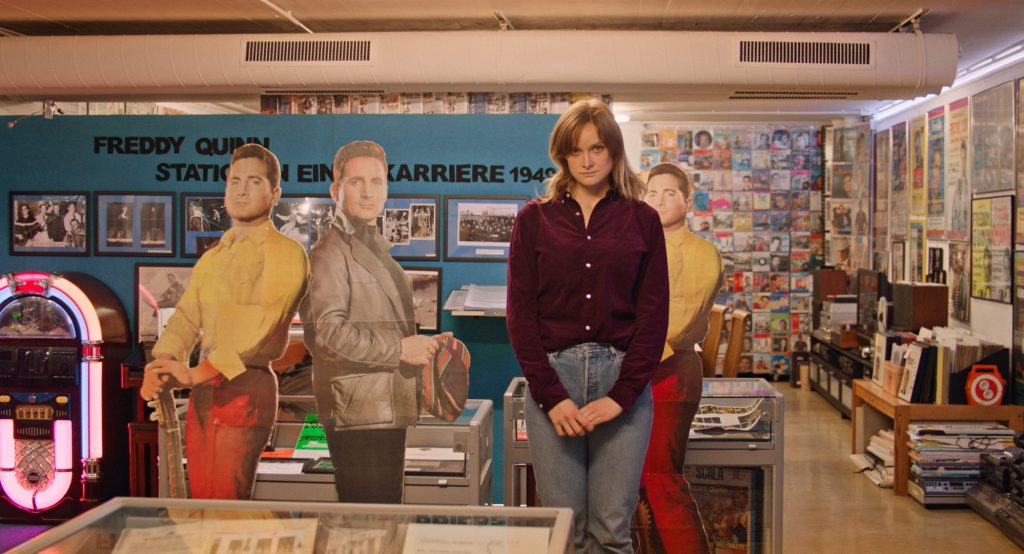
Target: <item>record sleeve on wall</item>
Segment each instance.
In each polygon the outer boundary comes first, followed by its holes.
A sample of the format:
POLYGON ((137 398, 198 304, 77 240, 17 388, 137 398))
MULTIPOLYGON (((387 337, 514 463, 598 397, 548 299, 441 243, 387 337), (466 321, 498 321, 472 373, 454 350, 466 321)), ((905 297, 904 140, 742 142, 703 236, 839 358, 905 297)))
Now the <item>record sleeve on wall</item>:
POLYGON ((927 235, 929 239, 942 239, 945 235, 946 214, 945 209, 945 168, 944 164, 945 146, 945 106, 928 111, 927 134, 927 169, 926 173, 927 195, 927 235))
POLYGON ((1014 190, 1014 82, 1010 81, 972 96, 971 105, 972 179, 974 193, 1014 190))
POLYGON ((923 115, 911 120, 910 125, 909 151, 910 187, 910 212, 914 215, 927 215, 927 199, 925 167, 926 137, 926 117, 923 115))
POLYGON ((1011 266, 1013 202, 1012 196, 1002 196, 993 198, 975 199, 972 204, 972 241, 971 245, 972 297, 1007 303, 1011 303, 1012 266, 1011 266))
POLYGON ((946 235, 949 240, 964 241, 969 240, 971 200, 971 191, 968 150, 970 142, 970 123, 969 98, 964 98, 948 104, 948 130, 945 168, 946 200, 947 216, 946 235))

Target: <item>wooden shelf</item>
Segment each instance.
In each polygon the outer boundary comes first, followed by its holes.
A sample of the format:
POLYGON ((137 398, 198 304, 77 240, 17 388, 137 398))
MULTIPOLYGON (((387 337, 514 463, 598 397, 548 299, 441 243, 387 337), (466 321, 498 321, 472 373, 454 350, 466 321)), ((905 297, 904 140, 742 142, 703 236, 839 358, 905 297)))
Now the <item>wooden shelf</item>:
POLYGON ((1024 430, 1024 406, 1010 405, 987 407, 983 406, 911 403, 887 393, 873 381, 865 379, 853 380, 853 406, 851 419, 852 439, 852 453, 864 452, 869 437, 885 425, 885 419, 891 419, 895 435, 894 470, 893 490, 895 495, 903 496, 907 494, 910 465, 909 461, 908 426, 913 421, 992 421, 1003 423, 1018 432, 1024 430))

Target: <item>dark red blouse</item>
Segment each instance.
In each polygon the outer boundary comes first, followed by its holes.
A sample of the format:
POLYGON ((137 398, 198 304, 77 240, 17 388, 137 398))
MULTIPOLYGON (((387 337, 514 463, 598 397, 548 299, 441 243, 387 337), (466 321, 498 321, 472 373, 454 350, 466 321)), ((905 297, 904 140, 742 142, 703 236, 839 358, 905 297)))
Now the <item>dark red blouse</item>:
POLYGON ((664 234, 656 211, 645 204, 631 201, 611 191, 596 205, 586 228, 580 206, 569 194, 548 203, 532 200, 518 213, 512 235, 508 269, 507 324, 510 341, 527 380, 531 395, 546 412, 568 396, 546 354, 587 342, 610 344, 626 352, 618 379, 607 395, 627 411, 644 390, 658 366, 666 338, 668 314, 668 281, 664 234))

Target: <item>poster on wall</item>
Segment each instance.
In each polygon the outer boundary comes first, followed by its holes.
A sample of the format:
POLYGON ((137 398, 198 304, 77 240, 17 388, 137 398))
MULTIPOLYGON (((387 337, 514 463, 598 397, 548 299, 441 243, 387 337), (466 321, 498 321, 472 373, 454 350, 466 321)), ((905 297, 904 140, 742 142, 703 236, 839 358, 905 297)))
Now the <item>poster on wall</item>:
POLYGON ((972 182, 974 192, 979 193, 1008 190, 1014 190, 1014 122, 1014 82, 1010 81, 974 95, 971 100, 972 182))
POLYGON ((929 239, 942 239, 945 235, 946 212, 945 205, 945 168, 944 164, 945 150, 945 106, 928 111, 927 136, 927 189, 928 207, 927 234, 929 239))
POLYGON ((909 196, 907 184, 907 157, 906 136, 907 130, 906 123, 902 122, 892 127, 891 172, 890 176, 891 190, 891 201, 890 236, 893 241, 905 241, 908 232, 909 202, 909 196))
POLYGON ((927 196, 925 166, 926 140, 926 116, 922 115, 911 120, 910 125, 909 156, 910 168, 910 212, 914 215, 927 215, 927 196))
POLYGON ((142 256, 173 256, 175 240, 174 231, 174 193, 157 193, 142 195, 125 192, 119 193, 96 193, 95 198, 95 208, 96 220, 94 241, 97 255, 142 256))
POLYGON ((90 219, 87 213, 89 194, 82 192, 38 193, 29 193, 11 192, 8 216, 9 225, 10 253, 14 255, 85 256, 89 253, 88 234, 87 230, 90 219))
POLYGON ((926 220, 918 218, 912 218, 910 221, 910 227, 908 261, 908 278, 912 281, 924 281, 924 277, 926 272, 925 258, 926 254, 926 220))
POLYGON ((947 218, 946 235, 950 241, 964 241, 969 240, 971 188, 968 167, 968 146, 970 142, 970 123, 969 98, 963 98, 948 105, 948 129, 945 170, 947 218))
POLYGON ((1012 374, 1012 401, 1016 404, 1024 403, 1024 252, 1014 252, 1014 288, 1013 311, 1013 349, 1011 355, 1013 369, 1012 374))
POLYGON ((392 245, 390 253, 397 260, 439 260, 439 234, 440 201, 438 195, 407 195, 393 194, 388 197, 382 214, 378 216, 378 229, 392 245))
POLYGON ((893 241, 891 249, 892 253, 891 258, 892 273, 891 277, 893 283, 906 280, 905 267, 905 241, 893 241))
POLYGON ((135 299, 138 342, 151 343, 156 341, 160 334, 160 329, 166 324, 190 281, 194 266, 183 264, 159 264, 137 263, 135 269, 135 299))
POLYGON ((875 161, 875 190, 873 196, 875 200, 873 230, 874 258, 872 266, 874 270, 888 274, 889 246, 888 238, 890 189, 889 170, 891 149, 890 140, 890 130, 886 129, 874 135, 875 161))
POLYGON ((947 284, 949 288, 950 297, 949 301, 950 317, 967 325, 970 321, 970 288, 971 270, 970 243, 966 242, 951 242, 949 244, 949 267, 947 284))
MULTIPOLYGON (((1021 92, 1021 87, 1024 86, 1024 78, 1017 80, 1018 95, 1017 93, 1018 101, 1016 111, 1016 155, 1017 179, 1016 186, 1017 198, 1024 198, 1024 93, 1021 92)), ((1024 243, 1024 208, 1019 201, 1017 208, 1016 235, 1015 242, 1020 243, 1024 243)))
POLYGON ((1011 267, 1013 201, 1012 195, 991 198, 975 199, 972 204, 972 233, 971 250, 972 262, 971 297, 1007 303, 1011 303, 1011 267))

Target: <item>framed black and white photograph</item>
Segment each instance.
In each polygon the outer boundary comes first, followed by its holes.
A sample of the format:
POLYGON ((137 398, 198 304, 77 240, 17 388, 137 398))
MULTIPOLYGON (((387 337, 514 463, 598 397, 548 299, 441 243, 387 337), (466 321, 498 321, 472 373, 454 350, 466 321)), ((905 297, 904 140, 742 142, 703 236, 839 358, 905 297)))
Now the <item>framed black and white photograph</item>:
POLYGON ((231 219, 226 210, 223 194, 191 193, 182 193, 182 257, 198 257, 219 241, 224 232, 231 228, 231 219))
POLYGON ((311 196, 291 195, 284 195, 272 210, 271 219, 276 228, 282 233, 296 240, 309 251, 329 230, 333 220, 335 203, 328 195, 311 196))
POLYGON ((122 192, 100 192, 95 194, 95 209, 96 219, 94 239, 96 255, 147 256, 175 256, 175 234, 174 193, 159 193, 137 194, 122 192))
POLYGON ((389 253, 397 260, 439 260, 440 234, 439 230, 440 202, 438 195, 411 195, 393 194, 388 197, 382 214, 378 218, 378 229, 393 246, 389 253))
POLYGON ((176 305, 183 295, 192 275, 193 266, 189 264, 159 264, 137 263, 135 274, 136 296, 135 308, 139 341, 144 343, 155 342, 160 335, 160 331, 173 313, 176 305))
POLYGON ((10 237, 10 254, 15 255, 39 255, 84 256, 89 255, 88 225, 89 221, 88 206, 89 194, 84 192, 34 193, 11 192, 9 205, 10 237))
POLYGON ((446 226, 445 259, 453 261, 507 261, 513 225, 518 211, 529 201, 528 197, 503 196, 499 197, 471 196, 446 196, 445 201, 447 221, 446 226))
POLYGON ((403 266, 405 273, 411 278, 415 316, 418 332, 436 332, 440 331, 442 281, 440 268, 403 266))

